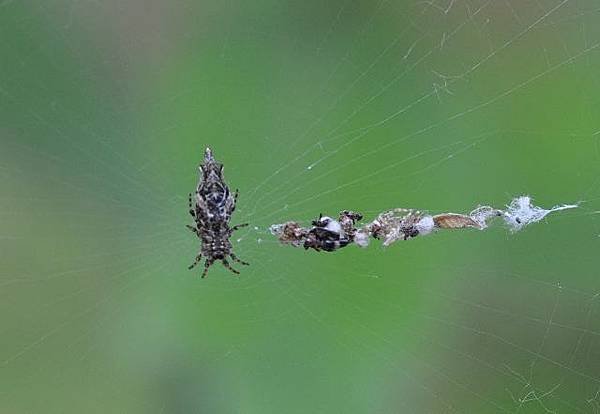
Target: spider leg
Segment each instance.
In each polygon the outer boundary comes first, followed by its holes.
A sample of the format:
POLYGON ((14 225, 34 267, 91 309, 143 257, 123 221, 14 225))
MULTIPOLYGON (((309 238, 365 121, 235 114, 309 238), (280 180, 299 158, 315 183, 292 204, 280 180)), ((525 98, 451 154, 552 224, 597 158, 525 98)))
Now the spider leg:
POLYGON ((249 263, 242 260, 238 258, 235 254, 231 253, 230 252, 230 257, 236 262, 237 262, 243 265, 249 265, 249 263))
POLYGON ((190 225, 186 225, 187 228, 191 231, 197 234, 198 232, 197 228, 190 225))
POLYGON ((240 272, 230 266, 229 262, 225 259, 222 259, 222 262, 225 268, 226 268, 232 272, 236 274, 239 274, 240 272))
POLYGON ((187 268, 191 270, 200 262, 202 256, 201 253, 197 255, 194 262, 187 268))
POLYGON ((192 204, 192 195, 193 194, 189 193, 188 200, 189 208, 189 212, 191 216, 195 218, 196 216, 195 211, 192 204))
POLYGON ((242 224, 236 225, 231 228, 231 230, 232 232, 237 230, 243 227, 245 227, 249 225, 249 223, 244 223, 242 224))
POLYGON ((236 189, 233 195, 234 197, 233 205, 232 208, 231 212, 233 213, 235 211, 238 198, 239 194, 239 189, 236 189))
POLYGON ((204 270, 202 274, 201 278, 205 278, 208 272, 209 267, 213 264, 214 260, 207 259, 205 262, 204 266, 204 270))

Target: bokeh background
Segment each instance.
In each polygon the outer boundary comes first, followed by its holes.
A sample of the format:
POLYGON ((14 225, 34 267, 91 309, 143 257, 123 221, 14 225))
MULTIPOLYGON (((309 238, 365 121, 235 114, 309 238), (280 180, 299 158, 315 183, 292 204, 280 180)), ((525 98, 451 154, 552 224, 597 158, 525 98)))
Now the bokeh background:
POLYGON ((595 0, 271 1, 0 1, 0 413, 597 413, 600 409, 600 257, 600 11, 595 0), (362 211, 368 219, 392 207, 413 207, 436 212, 467 212, 480 203, 500 206, 521 194, 531 194, 541 206, 580 202, 580 208, 555 215, 515 235, 498 225, 488 231, 445 232, 384 248, 377 244, 326 254, 280 246, 268 232, 268 225, 292 219, 308 222, 320 213, 335 215, 341 208, 362 211), (208 144, 222 163, 231 186, 241 190, 234 223, 252 223, 234 239, 236 254, 251 263, 238 278, 217 264, 205 280, 187 269, 200 245, 188 230, 187 195, 197 183, 197 167, 208 144))

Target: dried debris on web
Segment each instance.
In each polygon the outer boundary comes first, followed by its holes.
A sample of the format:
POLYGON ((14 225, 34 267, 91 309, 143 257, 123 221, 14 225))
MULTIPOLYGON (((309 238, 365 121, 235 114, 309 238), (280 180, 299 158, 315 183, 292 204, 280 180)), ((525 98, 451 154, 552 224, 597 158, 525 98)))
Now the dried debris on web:
POLYGON ((270 227, 271 233, 277 237, 281 243, 318 251, 334 251, 354 243, 361 247, 368 247, 371 238, 381 240, 383 245, 387 246, 399 240, 406 240, 419 236, 427 235, 441 229, 455 229, 472 228, 482 230, 486 229, 494 218, 502 219, 511 232, 515 232, 530 224, 537 222, 554 212, 578 207, 575 205, 561 205, 546 209, 533 205, 529 196, 521 196, 514 199, 503 209, 498 209, 488 206, 479 206, 468 214, 448 213, 433 215, 417 210, 398 208, 380 213, 373 221, 357 227, 357 223, 362 219, 362 215, 356 212, 345 210, 340 213, 337 219, 321 215, 309 228, 302 227, 299 223, 292 221, 280 224, 275 224, 270 227))

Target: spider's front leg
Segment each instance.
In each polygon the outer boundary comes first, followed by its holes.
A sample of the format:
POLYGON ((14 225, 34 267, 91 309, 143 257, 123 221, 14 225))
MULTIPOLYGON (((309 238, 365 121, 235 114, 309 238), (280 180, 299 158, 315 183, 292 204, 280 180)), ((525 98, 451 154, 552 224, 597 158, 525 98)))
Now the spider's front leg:
POLYGON ((194 262, 188 267, 188 269, 192 269, 200 262, 202 255, 201 253, 197 255, 194 262))
POLYGON ((235 254, 231 253, 228 255, 235 261, 243 265, 249 265, 249 263, 242 260, 238 258, 235 254))
POLYGON ((186 225, 187 228, 191 231, 198 235, 198 230, 197 228, 190 225, 186 225))
POLYGON ((222 262, 225 268, 226 268, 230 271, 235 274, 239 274, 240 272, 237 270, 231 267, 229 263, 226 259, 222 259, 222 262))
POLYGON ((206 259, 204 266, 204 270, 202 274, 201 278, 205 278, 208 272, 209 267, 213 264, 214 260, 215 259, 206 259))

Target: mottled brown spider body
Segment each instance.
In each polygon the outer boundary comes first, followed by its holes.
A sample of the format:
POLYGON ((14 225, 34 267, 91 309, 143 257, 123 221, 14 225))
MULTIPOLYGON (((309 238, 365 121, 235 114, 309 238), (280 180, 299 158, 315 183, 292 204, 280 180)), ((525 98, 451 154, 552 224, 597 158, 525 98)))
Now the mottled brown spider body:
POLYGON ((201 249, 194 262, 188 268, 193 269, 200 261, 205 256, 205 266, 202 277, 206 276, 209 268, 215 261, 220 260, 227 269, 234 273, 239 274, 239 272, 231 267, 227 259, 229 258, 244 265, 249 264, 237 258, 233 252, 230 238, 233 232, 239 228, 248 225, 244 224, 230 227, 229 222, 234 211, 238 195, 238 191, 232 194, 224 179, 223 170, 223 165, 215 160, 209 147, 205 152, 204 161, 199 168, 201 176, 193 197, 189 193, 189 211, 195 222, 195 226, 186 226, 201 239, 201 249))

